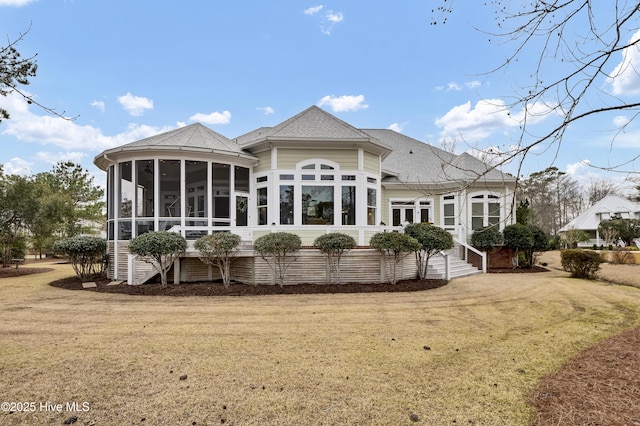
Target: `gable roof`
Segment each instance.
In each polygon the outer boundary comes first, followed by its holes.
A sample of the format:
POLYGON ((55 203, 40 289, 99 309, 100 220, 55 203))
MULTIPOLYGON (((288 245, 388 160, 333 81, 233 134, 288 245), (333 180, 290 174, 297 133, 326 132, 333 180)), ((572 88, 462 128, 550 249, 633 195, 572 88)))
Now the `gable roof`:
POLYGON ((122 152, 126 152, 146 150, 176 150, 217 153, 242 157, 250 159, 258 159, 252 154, 244 151, 237 143, 199 123, 195 123, 190 125, 159 134, 114 148, 107 150, 95 157, 94 162, 97 166, 103 168, 108 167, 108 162, 104 157, 122 152))
POLYGON ((611 215, 618 213, 629 213, 631 218, 637 218, 640 214, 640 204, 616 195, 608 195, 587 209, 581 214, 562 227, 558 232, 565 232, 571 229, 586 230, 596 230, 600 223, 600 215, 603 213, 608 213, 611 215))
POLYGON ((483 182, 515 182, 515 178, 496 169, 489 170, 489 166, 478 159, 466 153, 456 155, 389 129, 362 129, 365 133, 370 134, 394 150, 382 162, 382 169, 388 176, 382 180, 386 182, 397 182, 419 184, 441 184, 449 182, 468 182, 476 180, 483 182))

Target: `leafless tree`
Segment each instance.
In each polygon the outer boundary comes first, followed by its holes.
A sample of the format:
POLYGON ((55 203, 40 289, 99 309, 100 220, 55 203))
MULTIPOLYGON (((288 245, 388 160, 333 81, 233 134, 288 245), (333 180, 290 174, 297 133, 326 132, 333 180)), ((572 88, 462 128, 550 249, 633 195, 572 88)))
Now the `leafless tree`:
MULTIPOLYGON (((640 26, 640 2, 636 0, 611 0, 607 4, 607 17, 595 16, 593 0, 534 0, 526 2, 515 2, 508 0, 493 0, 486 3, 486 7, 495 7, 496 30, 492 31, 483 30, 492 39, 501 39, 514 46, 503 63, 490 72, 508 69, 511 64, 533 56, 536 60, 529 82, 516 91, 511 102, 506 107, 510 110, 518 108, 524 111, 517 143, 495 168, 510 161, 519 161, 518 175, 525 159, 534 147, 543 147, 557 152, 561 147, 563 137, 571 124, 584 120, 596 114, 611 112, 629 112, 635 118, 640 111, 640 102, 629 101, 601 89, 602 81, 610 81, 631 70, 632 64, 618 68, 620 57, 631 49, 639 48, 640 38, 636 34, 640 26), (541 114, 546 114, 548 122, 555 120, 544 134, 534 135, 530 125, 541 114)), ((442 25, 456 9, 453 0, 440 0, 440 6, 433 10, 431 25, 442 25)), ((608 170, 625 171, 625 165, 632 165, 639 155, 621 164, 602 166, 608 170)), ((476 23, 476 27, 483 27, 487 23, 476 23)), ((619 130, 623 131, 628 123, 622 125, 619 130)))
POLYGON ((584 210, 584 198, 578 182, 570 176, 554 167, 550 167, 542 171, 533 173, 528 177, 521 180, 517 190, 517 199, 522 200, 528 200, 532 212, 531 223, 551 235, 556 235, 559 229, 584 210))
POLYGON ((618 184, 614 182, 607 179, 591 179, 585 188, 585 194, 589 207, 609 195, 620 195, 620 189, 618 184))

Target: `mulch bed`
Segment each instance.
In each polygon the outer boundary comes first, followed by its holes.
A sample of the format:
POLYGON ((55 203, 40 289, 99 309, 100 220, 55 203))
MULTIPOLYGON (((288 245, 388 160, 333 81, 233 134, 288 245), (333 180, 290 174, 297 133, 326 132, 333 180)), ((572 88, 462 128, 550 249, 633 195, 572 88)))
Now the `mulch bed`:
POLYGON ((531 268, 494 268, 488 269, 487 273, 534 273, 547 272, 550 270, 541 266, 536 265, 531 268))
POLYGON ((532 402, 538 413, 535 425, 620 425, 635 426, 640 425, 640 328, 634 328, 604 340, 577 355, 559 370, 544 378, 531 395, 532 402))
POLYGON ((2 268, 0 266, 0 278, 21 276, 47 272, 54 270, 51 268, 46 268, 24 267, 19 267, 17 270, 14 265, 10 267, 6 267, 2 268))
MULTIPOLYGON (((83 289, 97 292, 136 295, 194 296, 245 296, 291 294, 361 293, 382 292, 406 292, 427 290, 442 287, 448 283, 444 280, 409 280, 399 281, 396 285, 386 284, 364 284, 356 283, 334 284, 308 284, 286 285, 282 287, 278 285, 253 285, 238 283, 233 283, 226 289, 221 282, 204 282, 182 283, 177 285, 169 284, 164 288, 158 283, 152 283, 140 285, 131 285, 123 284, 108 286, 109 280, 97 280, 96 283, 97 287, 83 289)), ((72 290, 83 290, 82 281, 75 276, 51 282, 51 286, 72 290)))

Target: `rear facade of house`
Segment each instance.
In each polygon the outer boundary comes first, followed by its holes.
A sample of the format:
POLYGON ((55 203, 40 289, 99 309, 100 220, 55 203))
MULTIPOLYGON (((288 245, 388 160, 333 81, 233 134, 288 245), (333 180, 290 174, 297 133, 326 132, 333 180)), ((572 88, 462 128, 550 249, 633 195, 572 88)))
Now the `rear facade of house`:
MULTIPOLYGON (((153 275, 150 266, 130 255, 127 245, 131 238, 152 230, 172 230, 186 236, 190 248, 174 266, 174 282, 217 279, 217 272, 200 261, 192 247, 195 239, 213 232, 227 231, 241 235, 241 250, 233 265, 232 278, 250 283, 274 282, 268 264, 253 252, 252 245, 256 238, 271 232, 284 231, 298 233, 304 246, 311 246, 317 236, 330 232, 341 232, 353 236, 359 247, 346 255, 343 281, 385 281, 385 267, 379 255, 368 247, 369 239, 377 232, 401 231, 406 223, 427 222, 448 230, 457 243, 450 255, 468 260, 475 255, 466 244, 473 231, 488 225, 503 227, 513 222, 512 207, 515 179, 490 167, 468 154, 455 155, 388 129, 358 129, 314 105, 276 126, 259 128, 232 140, 198 123, 108 150, 97 156, 93 162, 107 173, 107 229, 110 278, 135 284, 143 282, 153 275)), ((326 282, 328 274, 326 262, 316 250, 302 250, 288 277, 289 282, 326 282)), ((404 261, 401 274, 403 278, 412 278, 416 272, 412 256, 404 261)))

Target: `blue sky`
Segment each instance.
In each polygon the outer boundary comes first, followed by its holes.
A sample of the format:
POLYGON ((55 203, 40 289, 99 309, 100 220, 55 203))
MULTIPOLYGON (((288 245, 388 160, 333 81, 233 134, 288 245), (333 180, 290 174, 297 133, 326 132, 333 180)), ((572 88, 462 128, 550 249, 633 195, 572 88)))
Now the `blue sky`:
MULTIPOLYGON (((0 0, 0 35, 11 41, 30 28, 18 47, 24 57, 38 53, 38 75, 25 90, 35 95, 38 102, 76 119, 65 122, 14 96, 0 97, 0 103, 13 117, 0 125, 0 162, 7 172, 26 174, 49 170, 57 160, 70 160, 84 165, 102 185, 105 177, 91 162, 100 151, 198 121, 231 139, 260 126, 272 126, 314 104, 359 128, 390 128, 436 146, 455 139, 457 153, 474 148, 505 150, 517 140, 519 110, 506 111, 504 106, 526 82, 535 63, 525 58, 505 71, 486 73, 502 63, 513 45, 493 40, 476 28, 494 30, 493 10, 479 2, 459 3, 445 25, 430 25, 434 1, 408 0, 401 3, 353 0, 348 2, 279 1, 187 2, 54 0, 0 0)), ((632 122, 612 141, 614 130, 634 117, 620 112, 592 118, 571 127, 559 149, 533 150, 523 171, 526 175, 553 165, 583 180, 602 173, 584 164, 603 166, 617 164, 640 154, 640 125, 632 122)), ((597 89, 632 102, 640 97, 640 78, 631 66, 621 66, 617 81, 597 81, 597 89)), ((531 130, 543 133, 547 119, 539 118, 531 130)), ((624 170, 640 171, 640 160, 625 166, 624 170)), ((625 52, 631 65, 640 52, 625 52)), ((623 179, 626 174, 615 174, 610 179, 623 179)))

